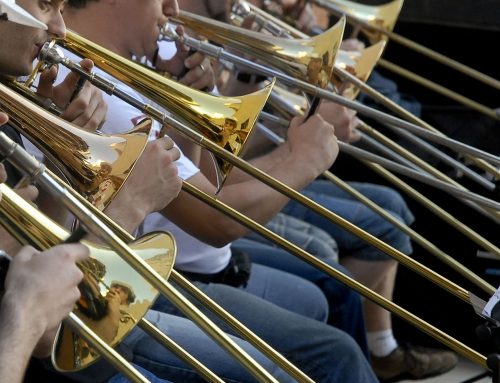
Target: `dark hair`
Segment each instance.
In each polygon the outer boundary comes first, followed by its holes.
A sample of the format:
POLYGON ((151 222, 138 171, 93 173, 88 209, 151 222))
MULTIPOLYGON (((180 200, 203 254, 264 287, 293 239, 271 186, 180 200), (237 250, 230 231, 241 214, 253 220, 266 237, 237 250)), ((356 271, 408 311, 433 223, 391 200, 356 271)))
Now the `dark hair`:
POLYGON ((67 5, 67 6, 75 8, 82 8, 86 7, 88 2, 91 1, 99 1, 97 0, 68 0, 67 5))

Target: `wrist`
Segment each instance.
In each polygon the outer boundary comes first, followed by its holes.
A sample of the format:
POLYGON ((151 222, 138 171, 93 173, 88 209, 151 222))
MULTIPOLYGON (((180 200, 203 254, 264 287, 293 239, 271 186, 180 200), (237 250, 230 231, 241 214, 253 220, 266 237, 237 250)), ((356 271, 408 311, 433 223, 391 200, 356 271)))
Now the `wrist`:
POLYGON ((105 212, 108 217, 112 219, 130 233, 134 232, 137 228, 144 220, 148 214, 153 210, 138 202, 136 197, 130 196, 123 190, 106 209, 105 212))
POLYGON ((29 336, 23 337, 24 342, 34 347, 46 329, 47 324, 44 317, 34 312, 39 302, 34 302, 28 297, 24 297, 20 294, 14 294, 8 289, 2 298, 0 305, 0 321, 2 325, 1 331, 6 335, 15 336, 14 334, 25 334, 29 336))

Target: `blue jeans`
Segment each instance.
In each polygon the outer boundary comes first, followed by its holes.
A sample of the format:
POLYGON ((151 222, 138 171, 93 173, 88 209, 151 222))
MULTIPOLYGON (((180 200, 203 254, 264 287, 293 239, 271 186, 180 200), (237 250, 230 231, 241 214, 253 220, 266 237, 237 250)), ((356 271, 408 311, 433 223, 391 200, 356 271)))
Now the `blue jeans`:
MULTIPOLYGON (((269 222, 265 226, 272 231, 313 255, 322 259, 329 259, 338 263, 338 247, 336 242, 328 233, 321 229, 304 221, 282 213, 279 213, 269 222)), ((255 232, 251 232, 245 237, 272 246, 276 246, 274 243, 266 239, 255 232)))
MULTIPOLYGON (((306 196, 328 209, 406 254, 411 254, 412 249, 409 237, 349 194, 345 192, 331 182, 319 180, 312 183, 302 191, 306 196)), ((283 210, 284 213, 306 221, 321 228, 329 233, 337 242, 342 254, 352 256, 366 260, 386 260, 390 257, 356 236, 349 233, 327 219, 316 214, 306 207, 294 201, 290 201, 283 210)), ((382 186, 365 183, 350 183, 354 188, 389 212, 398 219, 408 225, 415 219, 400 194, 392 189, 382 186)))
MULTIPOLYGON (((230 382, 255 382, 254 378, 224 350, 220 347, 189 320, 176 316, 168 315, 151 310, 147 313, 146 318, 202 363, 225 381, 230 382)), ((161 378, 170 380, 174 382, 204 382, 205 380, 161 345, 152 338, 136 327, 123 343, 133 351, 133 362, 161 378)), ((231 338, 280 382, 294 382, 291 378, 245 341, 232 336, 231 338)))
MULTIPOLYGON (((296 286, 289 284, 290 280, 301 281, 298 277, 284 279, 285 274, 268 269, 267 276, 262 276, 260 270, 266 270, 263 266, 254 265, 251 279, 247 287, 248 292, 242 289, 220 284, 205 284, 197 283, 197 286, 234 316, 317 382, 332 383, 359 383, 378 382, 365 356, 353 338, 341 330, 323 323, 319 319, 326 319, 326 314, 314 315, 296 305, 302 295, 296 286), (277 305, 261 298, 257 293, 263 294, 266 299, 277 300, 277 305), (255 284, 260 280, 267 280, 263 287, 255 284), (276 290, 270 290, 270 286, 276 286, 276 290), (292 307, 296 312, 285 309, 292 307), (277 291, 283 291, 279 297, 277 291)), ((156 310, 179 314, 178 310, 165 299, 160 298, 155 305, 156 310)), ((233 330, 197 303, 201 310, 211 318, 226 332, 234 334, 233 330)), ((139 363, 149 370, 156 373, 154 366, 139 363)))
MULTIPOLYGON (((248 254, 253 262, 264 265, 290 273, 301 277, 315 284, 320 288, 327 298, 329 309, 328 323, 338 328, 347 333, 354 338, 367 357, 369 357, 366 340, 366 332, 360 296, 354 291, 318 269, 308 264, 297 257, 281 249, 273 247, 244 238, 236 241, 232 245, 248 254)), ((322 259, 329 265, 349 276, 349 272, 339 264, 329 259, 322 259)))
MULTIPOLYGON (((134 365, 135 368, 140 372, 152 383, 171 383, 167 381, 157 377, 153 374, 140 367, 141 366, 134 365)), ((106 383, 128 383, 131 381, 125 377, 121 374, 117 374, 106 383)))

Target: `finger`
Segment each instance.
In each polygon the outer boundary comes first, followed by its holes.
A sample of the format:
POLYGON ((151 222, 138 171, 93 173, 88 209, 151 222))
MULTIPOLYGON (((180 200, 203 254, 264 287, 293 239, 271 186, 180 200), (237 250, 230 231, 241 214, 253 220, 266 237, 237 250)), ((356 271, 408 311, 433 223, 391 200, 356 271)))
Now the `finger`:
POLYGON ((180 150, 177 148, 175 147, 169 150, 173 163, 174 162, 180 159, 181 153, 180 155, 180 150))
POLYGON ((97 96, 89 89, 88 91, 82 92, 81 96, 72 103, 67 110, 67 119, 76 125, 88 131, 93 132, 95 131, 107 112, 107 107, 101 102, 101 98, 97 96), (101 120, 97 120, 100 116, 101 120))
POLYGON ((92 86, 87 82, 83 87, 76 98, 68 104, 65 111, 61 117, 68 121, 69 121, 78 126, 84 126, 88 121, 90 117, 93 113, 96 106, 96 100, 93 100, 92 95, 92 86))
MULTIPOLYGON (((77 98, 73 95, 78 86, 81 76, 74 72, 70 72, 54 92, 54 96, 53 99, 56 104, 61 107, 65 107, 69 104, 72 97, 77 98)), ((80 65, 87 70, 91 70, 93 67, 93 63, 90 59, 85 59, 80 61, 80 65)), ((83 91, 86 87, 90 84, 86 83, 82 88, 83 91)))
POLYGON ((28 186, 22 188, 16 189, 15 190, 16 193, 24 199, 28 201, 33 201, 37 198, 39 193, 37 188, 36 187, 32 185, 28 185, 28 186))
POLYGON ((187 68, 191 69, 201 64, 205 64, 203 65, 209 64, 204 62, 206 60, 206 56, 198 52, 196 52, 185 59, 184 64, 187 68))
MULTIPOLYGON (((183 55, 182 54, 188 55, 187 54, 189 51, 189 47, 188 47, 181 42, 180 40, 176 40, 175 44, 177 49, 177 54, 183 55)), ((180 36, 183 37, 185 32, 183 27, 182 26, 178 26, 176 29, 176 33, 180 36)))
POLYGON ((165 137, 164 139, 165 141, 164 146, 165 150, 169 150, 173 148, 174 146, 174 141, 169 137, 165 137))
POLYGON ((193 87, 192 85, 193 83, 198 81, 204 77, 205 73, 204 69, 199 66, 196 67, 188 71, 185 76, 182 77, 179 82, 183 84, 188 86, 193 87))
MULTIPOLYGON (((303 123, 305 119, 305 116, 297 116, 293 118, 290 123, 290 128, 297 126, 303 123)), ((312 117, 314 117, 313 115, 312 117)))
MULTIPOLYGON (((70 255, 74 262, 78 262, 84 260, 89 257, 90 253, 89 249, 88 247, 81 244, 65 244, 63 245, 59 245, 55 248, 53 249, 58 249, 58 250, 70 255)), ((82 277, 83 279, 83 275, 82 273, 82 277)))
POLYGON ((14 259, 21 262, 25 262, 30 260, 33 256, 39 253, 36 249, 30 246, 24 246, 14 257, 14 259))
POLYGON ((38 94, 44 97, 51 98, 52 100, 53 94, 53 85, 57 77, 58 73, 58 66, 52 65, 51 67, 43 71, 40 76, 39 82, 37 88, 37 94, 38 94))
POLYGON ((102 128, 102 127, 106 121, 107 112, 108 112, 107 104, 100 102, 94 110, 93 114, 85 125, 82 126, 82 128, 88 131, 93 132, 102 128))
POLYGON ((3 113, 0 112, 0 125, 3 125, 7 123, 9 118, 7 114, 3 113))

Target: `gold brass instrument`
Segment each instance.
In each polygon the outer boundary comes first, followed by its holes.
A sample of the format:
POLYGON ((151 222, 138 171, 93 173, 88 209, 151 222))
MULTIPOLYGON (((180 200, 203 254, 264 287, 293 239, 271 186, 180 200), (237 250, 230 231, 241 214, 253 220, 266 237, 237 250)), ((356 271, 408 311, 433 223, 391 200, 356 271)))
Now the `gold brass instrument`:
POLYGON ((4 85, 0 83, 0 109, 10 115, 12 125, 36 144, 41 151, 56 165, 64 163, 64 175, 73 184, 91 201, 102 209, 108 204, 120 189, 144 149, 147 142, 152 121, 145 120, 130 132, 114 136, 91 133, 62 121, 51 114, 41 110, 39 114, 32 114, 29 101, 4 85), (54 137, 57 137, 57 145, 54 145, 54 137))
MULTIPOLYGON (((379 60, 385 48, 385 41, 379 41, 371 46, 362 50, 361 52, 350 51, 346 51, 339 48, 337 54, 332 75, 330 79, 334 84, 338 86, 342 83, 342 95, 350 98, 355 99, 360 89, 349 82, 342 81, 341 76, 346 72, 351 74, 364 83, 368 78, 379 60)), ((296 29, 290 25, 274 17, 260 8, 244 0, 237 0, 234 4, 229 18, 234 25, 241 26, 244 17, 251 15, 255 16, 254 20, 262 29, 268 31, 275 36, 279 37, 299 39, 307 40, 311 37, 296 29)))
POLYGON ((291 40, 267 36, 264 40, 260 33, 246 30, 242 37, 242 29, 214 20, 207 29, 206 18, 191 13, 180 11, 179 17, 174 18, 174 21, 186 26, 197 33, 211 40, 224 44, 231 42, 234 48, 243 53, 258 57, 274 67, 297 78, 322 88, 326 87, 330 79, 337 52, 342 39, 345 23, 343 19, 322 34, 312 38, 291 40))
MULTIPOLYGON (((399 221, 330 172, 328 171, 322 175, 334 183, 369 207, 408 235, 414 240, 443 262, 487 292, 491 290, 492 286, 477 275, 473 273, 419 234, 399 221)), ((418 192, 400 179, 378 165, 365 162, 365 164, 386 178, 428 208, 446 222, 480 245, 491 250, 493 254, 500 255, 496 246, 481 236, 466 225, 458 221, 451 215, 418 192)), ((280 112, 284 112, 287 117, 306 114, 308 106, 307 99, 276 86, 270 98, 271 103, 280 112)), ((280 29, 287 26, 282 23, 275 22, 275 18, 257 9, 255 20, 259 25, 271 26, 268 31, 284 36, 290 29, 280 29), (259 18, 265 20, 259 23, 259 18)), ((364 131, 373 131, 375 130, 362 122, 360 128, 364 131)), ((442 174, 425 163, 423 169, 435 170, 429 174, 442 174)), ((239 5, 245 5, 253 12, 255 7, 243 1, 239 1, 239 5)), ((302 32, 291 29, 289 34, 304 36, 302 32)), ((420 166, 424 162, 419 159, 416 163, 420 166)), ((416 158, 405 150, 410 158, 416 158)), ((382 136, 379 132, 375 132, 378 136, 382 136)), ((240 14, 246 10, 240 9, 240 14)), ((390 140, 384 136, 384 140, 390 140)), ((447 177, 443 173, 441 177, 447 177)), ((248 13, 242 15, 248 16, 248 13)))
MULTIPOLYGON (((286 72, 253 62, 209 43, 204 42, 185 35, 181 37, 166 26, 162 30, 162 38, 171 41, 175 40, 184 44, 207 55, 224 60, 251 70, 259 74, 274 77, 285 84, 293 86, 319 99, 326 99, 355 110, 363 115, 368 116, 398 128, 402 128, 436 143, 449 147, 456 151, 486 160, 493 164, 500 164, 500 157, 446 137, 441 133, 430 131, 413 122, 409 122, 369 107, 341 96, 331 91, 309 83, 301 79, 289 75, 293 70, 293 62, 285 68, 286 72)), ((181 12, 175 20, 198 33, 202 34, 209 30, 217 29, 218 34, 211 34, 212 38, 217 38, 216 43, 225 44, 237 50, 242 43, 248 40, 248 31, 242 28, 232 27, 231 32, 231 39, 224 36, 225 24, 200 16, 190 14, 186 12, 181 12)), ((260 34, 262 45, 255 43, 258 34, 252 33, 253 44, 245 44, 245 52, 251 51, 252 45, 259 45, 259 50, 266 46, 267 36, 260 34)), ((275 48, 269 46, 268 56, 273 56, 275 48)), ((267 60, 267 64, 273 65, 274 60, 263 56, 262 58, 267 60)), ((488 164, 494 173, 500 173, 494 166, 488 164)))
MULTIPOLYGON (((168 249, 140 249, 145 253, 148 263, 139 257, 105 224, 112 221, 51 172, 42 166, 22 149, 4 135, 0 134, 0 152, 19 169, 35 179, 40 184, 55 192, 61 197, 64 204, 92 233, 105 240, 111 247, 132 270, 146 280, 149 285, 167 296, 187 317, 191 319, 247 368, 257 379, 267 382, 277 382, 274 378, 255 361, 178 292, 171 287, 155 269, 148 262, 163 270, 170 265, 156 265, 159 259, 155 254, 168 252, 168 249), (104 222, 100 217, 106 217, 104 222)), ((30 214, 19 213, 13 207, 10 211, 12 219, 9 223, 15 237, 21 240, 34 241, 33 243, 44 243, 48 239, 52 240, 58 236, 49 231, 40 233, 36 226, 40 218, 30 219, 30 214), (34 237, 22 233, 30 230, 34 237)), ((152 326, 147 320, 135 317, 124 308, 123 322, 133 327, 136 323, 145 331, 153 335, 158 341, 176 352, 177 345, 173 345, 171 340, 152 326)), ((83 270, 91 272, 93 279, 103 278, 107 271, 105 265, 98 264, 94 258, 89 265, 84 265, 83 270)), ((182 358, 194 365, 197 370, 203 367, 206 371, 200 371, 208 381, 221 383, 219 379, 197 361, 188 354, 183 354, 182 358)), ((83 367, 82 361, 76 358, 73 365, 64 366, 73 371, 83 367)), ((64 354, 67 350, 60 351, 60 347, 55 350, 54 362, 59 362, 58 351, 64 354)), ((75 337, 68 332, 64 332, 70 339, 70 343, 74 346, 75 337)), ((122 283, 137 294, 137 290, 118 279, 118 284, 122 283)), ((154 246, 168 247, 169 243, 154 243, 154 246)), ((87 346, 82 355, 87 358, 89 350, 87 346)), ((143 242, 140 238, 137 242, 140 248, 143 242)), ((33 113, 38 111, 33 105, 33 113)), ((301 381, 310 382, 307 378, 301 381)), ((99 283, 91 283, 95 287, 99 283)), ((145 299, 140 305, 146 304, 145 299)), ((67 358, 61 360, 70 362, 67 358)), ((62 344, 67 340, 63 338, 62 344)), ((61 234, 60 230, 56 233, 61 234)))
MULTIPOLYGON (((496 89, 500 89, 500 81, 435 51, 393 32, 394 25, 401 9, 403 1, 396 0, 379 6, 364 5, 348 0, 310 0, 315 4, 338 16, 346 16, 349 23, 360 27, 372 43, 382 40, 391 40, 458 71, 470 77, 496 89)), ((491 108, 459 94, 386 60, 382 59, 379 63, 381 67, 413 81, 432 90, 467 106, 493 119, 500 120, 500 115, 491 108)))
MULTIPOLYGON (((175 282, 207 305, 225 320, 229 320, 229 325, 233 327, 235 331, 241 334, 272 360, 299 381, 308 382, 312 382, 306 375, 249 330, 219 306, 212 301, 181 276, 173 271, 173 278, 175 282)), ((251 360, 249 361, 242 350, 235 344, 231 346, 232 341, 224 339, 225 334, 223 334, 212 324, 203 324, 203 320, 195 318, 195 314, 199 317, 203 317, 197 310, 169 285, 167 289, 163 286, 157 288, 168 297, 173 303, 178 305, 181 311, 200 326, 203 330, 209 333, 219 343, 229 343, 229 347, 226 345, 230 352, 240 361, 255 375, 264 381, 271 381, 274 379, 270 376, 251 360)), ((148 278, 147 270, 145 272, 140 264, 137 268, 142 274, 144 278, 148 278)), ((155 335, 155 330, 147 327, 140 326, 146 331, 155 335)), ((78 194, 69 189, 68 193, 72 193, 72 198, 79 198, 78 194)), ((25 113, 33 114, 33 108, 38 109, 34 105, 30 105, 31 110, 25 113)), ((206 138, 199 136, 196 141, 206 141, 206 138)), ((212 381, 218 380, 208 378, 205 373, 205 379, 212 381)), ((52 137, 48 142, 54 142, 57 140, 52 137)), ((200 105, 201 110, 207 106, 200 105)), ((82 204, 86 200, 79 199, 82 204)), ((269 92, 262 92, 259 94, 266 94, 269 92)), ((97 210, 92 213, 98 215, 97 210)), ((147 110, 154 111, 153 107, 147 110)), ((192 111, 188 111, 184 113, 192 113, 192 111)), ((195 118, 202 118, 198 116, 195 118)))
MULTIPOLYGON (((74 312, 84 323, 112 347, 121 342, 149 309, 158 296, 158 291, 140 277, 138 273, 113 251, 103 246, 82 241, 90 250, 91 258, 80 263, 79 266, 84 274, 84 281, 87 285, 88 299, 79 301, 74 312), (133 281, 132 291, 137 298, 131 303, 124 303, 120 310, 120 319, 116 328, 112 328, 110 315, 107 311, 105 296, 111 285, 118 280, 127 285, 133 281), (134 320, 121 320, 128 317, 134 318, 134 320)), ((23 244, 29 244, 41 250, 45 250, 62 242, 68 237, 69 233, 36 209, 4 184, 0 184, 1 197, 0 204, 0 221, 13 237, 23 244)), ((167 279, 173 266, 175 255, 175 242, 168 233, 152 233, 129 244, 136 254, 150 264, 163 278, 167 279)), ((62 342, 58 342, 53 354, 55 366, 62 371, 70 371, 83 369, 94 361, 97 356, 87 343, 63 326, 60 335, 62 342)))
MULTIPOLYGON (((114 64, 117 60, 118 56, 112 52, 100 50, 98 45, 77 35, 69 30, 65 40, 65 47, 76 54, 89 58, 98 63, 100 68, 112 75, 122 82, 159 104, 168 106, 168 110, 177 118, 197 128, 206 138, 218 144, 236 155, 240 153, 260 112, 265 104, 272 88, 272 84, 257 92, 236 98, 226 97, 217 97, 188 87, 160 75, 131 61, 125 62, 120 67, 114 64)), ((231 166, 220 159, 214 159, 216 163, 216 169, 220 189, 230 170, 231 166)))
MULTIPOLYGON (((316 212, 338 224, 343 228, 369 242, 427 278, 435 282, 451 293, 467 302, 470 298, 470 293, 421 265, 384 243, 327 210, 259 170, 214 143, 210 142, 181 122, 177 121, 148 105, 139 108, 162 123, 168 124, 197 143, 258 179, 289 197, 309 207, 316 212)), ((484 357, 464 346, 435 329, 381 297, 365 287, 346 277, 328 265, 300 249, 295 247, 249 219, 236 212, 224 204, 198 190, 191 185, 184 183, 183 189, 209 203, 240 222, 264 235, 289 251, 330 275, 334 277, 393 312, 408 320, 427 333, 435 335, 438 333, 437 338, 447 345, 470 358, 476 362, 484 365, 484 357)), ((112 84, 92 73, 88 73, 79 69, 77 65, 66 60, 58 61, 83 76, 89 81, 103 89, 113 88, 112 84)), ((137 106, 137 103, 119 92, 113 92, 116 96, 137 106)), ((120 233, 121 238, 131 237, 122 231, 120 233)))
MULTIPOLYGON (((233 9, 232 21, 240 22, 241 18, 252 14, 256 23, 272 33, 281 36, 307 38, 303 32, 297 30, 285 23, 243 0, 238 0, 233 9)), ((360 75, 353 76, 351 72, 355 73, 356 67, 347 71, 340 68, 347 64, 336 62, 334 72, 341 79, 362 91, 408 120, 430 130, 437 132, 437 130, 365 84, 363 79, 360 75)), ((378 139, 382 139, 406 159, 418 164, 418 166, 439 179, 449 183, 465 191, 465 188, 452 179, 399 146, 364 123, 360 121, 360 129, 372 135, 376 134, 378 139)), ((282 90, 275 89, 270 99, 271 103, 281 112, 285 112, 286 116, 294 115, 298 112, 304 113, 307 106, 307 101, 298 96, 282 90), (287 94, 278 95, 279 92, 287 94)), ((495 185, 459 163, 454 162, 449 165, 456 167, 466 175, 490 190, 494 189, 495 185)), ((467 202, 472 207, 496 222, 498 212, 485 210, 467 202)), ((497 175, 499 170, 481 160, 475 158, 475 163, 497 175)), ((369 65, 365 71, 368 75, 376 62, 368 60, 369 65)), ((483 242, 481 238, 473 234, 479 244, 483 246, 483 242)), ((349 92, 345 95, 349 97, 355 96, 355 92, 349 92)), ((453 224, 454 221, 446 217, 446 221, 453 224)), ((470 236, 470 230, 466 228, 465 234, 470 236)), ((379 55, 372 55, 372 59, 376 59, 379 55)), ((417 199, 422 202, 422 197, 417 199)), ((424 204, 429 207, 433 205, 424 204)))
MULTIPOLYGON (((357 88, 401 117, 429 131, 436 133, 441 134, 438 130, 398 105, 369 86, 365 82, 367 77, 363 79, 364 76, 352 73, 352 67, 342 68, 346 65, 340 60, 348 60, 345 55, 339 53, 337 61, 334 68, 333 82, 337 82, 337 78, 352 85, 347 89, 350 91, 357 88)), ((279 36, 294 37, 304 39, 307 35, 258 8, 244 0, 238 0, 233 8, 232 21, 241 22, 240 18, 253 14, 255 17, 255 22, 270 32, 279 36)), ((442 158, 450 166, 457 168, 457 170, 489 190, 494 190, 495 185, 481 177, 464 166, 442 158)), ((466 155, 468 159, 474 162, 477 166, 498 178, 500 177, 500 171, 495 167, 481 159, 476 158, 466 155)), ((362 65, 367 66, 370 74, 374 65, 385 61, 380 56, 372 55, 374 61, 368 60, 361 60, 368 63, 362 65)), ((438 175, 435 171, 427 169, 427 171, 441 179, 458 186, 455 181, 446 176, 442 173, 438 175)), ((362 69, 358 69, 361 75, 364 71, 362 69)), ((345 96, 349 96, 349 91, 345 96)), ((353 96, 356 95, 355 90, 353 96)))

